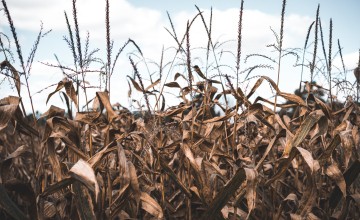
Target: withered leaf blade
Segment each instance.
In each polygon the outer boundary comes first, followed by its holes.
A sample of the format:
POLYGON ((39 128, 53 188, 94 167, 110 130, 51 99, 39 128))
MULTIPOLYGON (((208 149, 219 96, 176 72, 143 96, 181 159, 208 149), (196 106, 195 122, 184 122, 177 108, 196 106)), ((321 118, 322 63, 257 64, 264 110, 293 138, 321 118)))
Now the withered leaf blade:
MULTIPOLYGON (((360 162, 359 160, 355 160, 345 172, 343 175, 344 178, 347 186, 350 186, 358 177, 360 173, 360 162)), ((329 202, 330 206, 331 209, 335 209, 342 197, 342 193, 338 186, 336 186, 334 190, 332 192, 329 199, 330 203, 329 202)))
POLYGON ((286 203, 292 202, 290 204, 294 206, 297 206, 293 208, 297 208, 299 202, 298 199, 297 195, 293 193, 291 193, 282 201, 286 203))
POLYGON ((110 102, 108 93, 106 92, 97 92, 96 94, 100 102, 100 105, 105 107, 106 110, 108 115, 108 120, 111 122, 118 116, 113 109, 110 102))
POLYGON ((228 201, 235 193, 235 192, 239 187, 246 179, 246 174, 244 169, 243 168, 239 168, 235 174, 226 184, 217 194, 202 217, 203 220, 212 219, 216 219, 222 209, 228 201))
POLYGON ((145 92, 135 80, 136 79, 134 79, 129 76, 127 76, 131 81, 135 89, 139 91, 140 92, 145 92))
POLYGON ((292 149, 288 157, 284 157, 280 158, 278 168, 278 172, 273 175, 270 179, 265 182, 265 186, 267 186, 274 182, 274 181, 278 180, 278 178, 282 176, 284 172, 288 169, 288 167, 291 163, 291 162, 297 154, 299 152, 296 150, 292 149))
POLYGON ((99 187, 94 171, 90 165, 90 164, 81 159, 70 169, 70 171, 69 172, 71 176, 89 188, 87 189, 89 189, 94 192, 95 196, 95 200, 98 201, 98 197, 100 192, 99 187))
POLYGON ((274 145, 277 140, 281 137, 284 137, 286 132, 284 129, 282 130, 274 137, 273 138, 269 144, 268 145, 265 151, 265 152, 262 157, 258 163, 255 168, 256 170, 260 170, 259 169, 263 163, 265 159, 268 155, 270 151, 274 145))
POLYGON ((137 176, 135 167, 132 162, 129 161, 128 164, 129 169, 130 183, 131 188, 133 191, 135 197, 136 205, 136 213, 138 212, 140 200, 141 194, 140 188, 139 181, 137 176))
POLYGON ((75 206, 76 204, 78 214, 80 219, 83 220, 96 220, 96 217, 94 212, 94 208, 91 197, 88 191, 88 189, 78 182, 74 182, 73 187, 76 201, 75 206))
POLYGON ((358 193, 350 195, 349 195, 357 204, 358 206, 360 203, 360 194, 358 193))
POLYGON ((302 106, 306 106, 306 104, 304 100, 300 97, 294 94, 287 93, 283 92, 281 92, 278 94, 287 100, 294 102, 302 106))
POLYGON ((60 117, 64 117, 65 113, 65 110, 61 108, 57 107, 53 105, 51 105, 49 109, 44 113, 41 115, 39 119, 43 118, 47 117, 45 118, 50 118, 58 116, 60 117))
POLYGON ((75 118, 76 121, 82 122, 86 124, 93 124, 96 119, 101 115, 101 112, 89 111, 91 112, 77 112, 75 118))
POLYGON ((125 151, 122 146, 120 142, 120 141, 117 142, 118 154, 118 161, 119 169, 120 183, 122 186, 127 185, 129 185, 130 181, 130 174, 128 165, 127 160, 125 153, 125 151))
MULTIPOLYGON (((61 181, 62 177, 62 175, 60 163, 59 159, 57 156, 55 151, 56 145, 55 141, 56 137, 50 137, 45 140, 45 146, 48 150, 48 158, 51 165, 53 169, 53 171, 57 179, 57 181, 61 181)), ((59 135, 57 134, 55 133, 55 135, 59 135)), ((61 133, 60 135, 62 135, 61 133)))
POLYGON ((70 185, 75 181, 73 178, 69 177, 67 178, 65 178, 60 181, 53 184, 47 187, 42 194, 40 194, 41 197, 45 197, 56 192, 64 189, 70 185))
POLYGON ((52 96, 53 95, 57 92, 61 90, 63 87, 64 89, 65 84, 64 86, 65 83, 63 81, 63 80, 59 82, 56 89, 48 95, 48 97, 46 101, 46 105, 47 104, 49 100, 52 96))
POLYGON ((327 105, 325 103, 315 96, 314 99, 315 97, 315 102, 319 105, 322 110, 322 111, 328 119, 331 119, 332 117, 331 111, 327 105))
POLYGON ((182 182, 179 178, 170 167, 169 167, 161 156, 159 156, 160 164, 163 169, 169 176, 180 188, 187 197, 191 198, 191 196, 192 196, 190 191, 182 182))
POLYGON ((190 162, 190 163, 194 169, 198 172, 200 171, 199 167, 196 162, 195 159, 194 155, 190 148, 188 144, 185 143, 181 145, 181 147, 185 155, 188 159, 190 162))
POLYGON ((154 87, 161 82, 161 79, 156 80, 154 83, 153 83, 147 87, 145 89, 146 92, 153 88, 154 87))
POLYGON ((196 64, 194 67, 193 67, 196 72, 201 78, 206 80, 207 79, 200 69, 196 64))
POLYGON ((9 155, 2 161, 0 163, 3 162, 7 161, 8 160, 12 160, 10 159, 16 158, 24 154, 29 154, 31 151, 30 147, 27 145, 23 145, 19 147, 13 152, 9 155))
POLYGON ((99 162, 103 159, 103 157, 106 152, 108 148, 114 145, 115 141, 112 142, 106 146, 101 150, 94 155, 87 161, 92 168, 95 168, 99 162))
POLYGON ((6 67, 8 67, 13 76, 13 81, 14 79, 15 86, 18 92, 19 95, 20 93, 21 86, 20 77, 18 71, 9 63, 10 62, 6 60, 2 62, 1 61, 0 68, 2 69, 6 67))
POLYGON ((186 79, 186 77, 182 74, 177 72, 174 77, 174 81, 175 81, 179 78, 177 77, 182 77, 185 81, 186 79))
POLYGON ((257 176, 258 176, 256 171, 255 169, 245 168, 244 168, 246 175, 246 196, 248 208, 249 212, 248 210, 247 220, 248 219, 250 215, 252 210, 255 208, 256 204, 255 205, 256 200, 256 196, 257 176))
POLYGON ((230 118, 234 115, 234 112, 230 112, 232 113, 229 113, 223 116, 219 116, 215 117, 212 118, 204 121, 203 123, 209 123, 221 121, 224 121, 230 118))
POLYGON ((20 99, 19 97, 10 96, 0 100, 0 131, 2 130, 7 126, 9 122, 14 116, 19 107, 20 99))
POLYGON ((354 145, 355 145, 354 142, 352 135, 351 130, 347 130, 340 133, 341 140, 341 144, 344 151, 345 163, 345 168, 347 168, 351 158, 354 145))
POLYGON ((311 173, 311 174, 315 171, 319 170, 320 168, 318 161, 314 160, 311 153, 307 150, 303 148, 299 147, 296 147, 296 148, 310 169, 311 173))
POLYGON ((164 218, 163 211, 161 207, 156 201, 156 200, 152 198, 149 194, 145 192, 141 192, 140 198, 141 202, 141 207, 147 212, 158 219, 162 219, 164 218))
MULTIPOLYGON (((227 204, 221 211, 222 214, 224 218, 229 219, 229 213, 232 213, 230 214, 235 215, 235 211, 234 207, 229 207, 227 204)), ((242 210, 243 209, 237 208, 236 210, 236 214, 239 218, 240 219, 246 219, 247 217, 247 213, 242 210)))
POLYGON ((286 92, 281 92, 274 81, 269 77, 265 76, 261 76, 257 81, 253 87, 250 92, 247 96, 249 99, 256 90, 262 83, 264 79, 268 81, 275 90, 277 91, 278 95, 286 99, 287 100, 297 103, 297 104, 302 106, 306 106, 306 104, 304 100, 300 97, 294 94, 284 93, 286 92))
POLYGON ((331 164, 330 166, 326 168, 326 174, 332 179, 333 179, 341 191, 343 195, 343 197, 346 197, 347 193, 346 192, 346 183, 344 178, 340 170, 336 164, 331 164))
POLYGON ((170 82, 165 84, 164 85, 164 86, 172 88, 181 88, 181 86, 176 82, 170 82))
POLYGON ((323 153, 319 156, 318 160, 321 166, 325 164, 326 160, 330 157, 333 151, 337 146, 341 144, 341 138, 339 134, 337 134, 332 140, 329 145, 328 145, 323 153))
POLYGON ((317 138, 327 133, 328 129, 328 118, 325 117, 321 117, 317 124, 317 129, 313 132, 315 133, 312 137, 310 142, 312 143, 317 138))
POLYGON ((301 220, 304 218, 300 217, 302 216, 294 213, 290 213, 290 216, 291 220, 301 220))
POLYGON ((300 214, 300 216, 304 218, 311 210, 315 203, 316 203, 317 197, 319 195, 316 184, 315 179, 315 175, 312 175, 309 171, 309 169, 304 169, 306 173, 307 177, 307 180, 306 185, 307 185, 306 189, 303 193, 302 198, 301 197, 299 208, 296 213, 299 214, 300 214))
MULTIPOLYGON (((280 219, 280 217, 282 213, 285 206, 288 206, 293 209, 293 210, 298 208, 298 199, 296 194, 292 193, 290 193, 281 203, 277 213, 274 219, 280 219)), ((299 219, 301 219, 300 217, 299 219)))
POLYGON ((306 118, 297 131, 293 139, 292 143, 285 148, 283 153, 283 157, 285 157, 289 154, 293 147, 297 147, 305 138, 308 134, 311 129, 320 119, 323 115, 316 112, 311 112, 306 118))
POLYGON ((64 84, 65 90, 68 97, 70 97, 71 100, 75 103, 76 107, 78 106, 77 97, 77 95, 74 87, 72 82, 70 81, 66 81, 64 84))

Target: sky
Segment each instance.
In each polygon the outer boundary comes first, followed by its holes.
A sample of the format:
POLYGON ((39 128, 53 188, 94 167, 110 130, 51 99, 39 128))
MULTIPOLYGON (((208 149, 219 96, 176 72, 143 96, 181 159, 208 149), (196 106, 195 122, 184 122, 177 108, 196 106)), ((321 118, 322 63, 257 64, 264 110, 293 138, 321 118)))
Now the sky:
MULTIPOLYGON (((129 61, 129 55, 134 59, 144 80, 145 87, 150 84, 150 74, 155 81, 158 77, 158 66, 161 58, 162 48, 164 48, 164 64, 173 61, 176 43, 165 28, 172 30, 166 13, 169 12, 179 39, 185 34, 187 21, 192 20, 197 13, 196 5, 200 8, 208 25, 210 17, 210 9, 213 8, 212 38, 217 47, 215 51, 221 72, 234 76, 235 59, 230 53, 236 54, 237 27, 239 16, 240 1, 229 0, 225 1, 214 0, 184 1, 149 0, 143 1, 110 0, 110 15, 111 37, 114 42, 112 58, 121 47, 129 38, 135 41, 143 53, 146 63, 139 57, 134 46, 128 45, 120 56, 111 80, 111 102, 133 108, 131 99, 137 99, 144 104, 141 94, 132 87, 132 97, 128 97, 128 76, 133 76, 133 70, 129 61)), ((64 78, 61 70, 42 64, 46 63, 57 64, 55 53, 62 65, 72 67, 73 63, 71 52, 63 38, 68 35, 64 14, 66 12, 73 28, 72 1, 44 0, 6 0, 14 23, 25 60, 28 56, 42 24, 45 31, 53 30, 41 39, 28 80, 35 109, 44 112, 52 105, 66 108, 59 95, 55 93, 46 105, 48 94, 55 90, 57 83, 64 78)), ((339 1, 335 0, 287 0, 284 27, 284 48, 303 48, 309 26, 314 21, 318 4, 320 4, 320 16, 323 29, 325 48, 328 48, 329 25, 330 17, 333 22, 333 58, 333 69, 334 77, 345 77, 340 74, 342 67, 338 51, 337 39, 340 39, 345 66, 348 71, 346 77, 350 82, 354 82, 352 71, 358 64, 360 43, 360 29, 358 28, 360 1, 356 0, 339 1)), ((240 69, 243 70, 257 64, 272 65, 274 69, 259 69, 251 73, 250 77, 264 75, 276 80, 277 66, 263 59, 252 57, 245 61, 246 56, 250 54, 264 54, 276 60, 279 55, 266 45, 275 43, 275 37, 270 27, 279 34, 282 0, 244 0, 244 7, 242 37, 242 53, 240 69)), ((78 20, 83 49, 85 45, 85 39, 88 31, 90 38, 89 50, 97 49, 101 50, 95 55, 106 61, 105 18, 105 1, 95 0, 77 0, 78 20)), ((198 65, 205 73, 207 36, 201 19, 197 17, 190 31, 190 42, 192 54, 192 65, 198 65)), ((286 56, 282 61, 279 87, 281 91, 292 93, 299 85, 301 68, 293 66, 296 60, 294 56, 286 56)), ((9 37, 10 42, 3 39, 14 54, 16 68, 20 69, 19 63, 6 16, 2 10, 0 20, 0 31, 9 37)), ((164 68, 164 75, 160 85, 172 81, 176 72, 187 74, 180 55, 172 68, 164 68)), ((0 99, 18 93, 1 74, 0 99)), ((176 89, 166 90, 166 107, 178 104, 179 91, 176 89)), ((99 76, 95 73, 87 73, 85 81, 92 86, 99 86, 99 76)), ((271 99, 273 95, 268 85, 262 85, 256 95, 271 99)), ((28 114, 31 109, 26 87, 23 84, 21 95, 28 114)), ((309 62, 313 48, 312 43, 315 35, 311 32, 305 62, 309 62)), ((239 85, 248 92, 254 82, 250 80, 239 85)), ((96 89, 90 89, 88 93, 89 99, 95 96, 96 89)), ((326 87, 328 82, 320 77, 318 83, 326 87)), ((309 71, 306 67, 303 80, 309 80, 309 71)), ((218 73, 214 68, 209 68, 209 76, 218 73)), ((321 43, 317 53, 322 57, 321 43)), ((340 93, 338 99, 343 99, 346 95, 340 93)), ((6 60, 2 52, 0 56, 1 61, 6 60)), ((215 63, 214 56, 210 56, 210 62, 215 63)), ((86 102, 81 97, 80 107, 86 102)), ((94 64, 91 69, 95 69, 99 66, 94 64)), ((246 73, 239 77, 244 80, 246 73)), ((20 79, 25 83, 24 75, 20 79)), ((298 49, 299 54, 302 55, 302 51, 298 49)))

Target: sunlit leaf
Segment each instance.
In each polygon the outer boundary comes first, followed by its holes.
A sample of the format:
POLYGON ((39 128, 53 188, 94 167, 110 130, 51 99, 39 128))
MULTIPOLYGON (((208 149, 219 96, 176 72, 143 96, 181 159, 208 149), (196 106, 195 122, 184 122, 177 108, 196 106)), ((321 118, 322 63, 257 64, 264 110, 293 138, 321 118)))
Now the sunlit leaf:
POLYGON ((95 200, 98 201, 98 197, 100 192, 96 177, 94 171, 89 164, 81 159, 69 170, 71 176, 89 188, 87 189, 89 189, 94 192, 95 196, 95 200))
POLYGON ((163 211, 160 205, 148 194, 144 192, 141 192, 140 198, 141 202, 141 205, 142 209, 143 209, 158 219, 163 219, 164 215, 163 216, 163 211))

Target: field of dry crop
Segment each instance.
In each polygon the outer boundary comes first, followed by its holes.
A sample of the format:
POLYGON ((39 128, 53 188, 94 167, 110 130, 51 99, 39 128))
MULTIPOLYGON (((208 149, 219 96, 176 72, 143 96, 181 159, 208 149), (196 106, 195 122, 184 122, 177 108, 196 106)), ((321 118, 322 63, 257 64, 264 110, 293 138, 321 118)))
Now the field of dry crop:
MULTIPOLYGON (((127 95, 138 93, 142 95, 143 108, 135 112, 124 107, 110 102, 110 81, 117 60, 124 47, 132 46, 141 54, 141 50, 133 40, 129 39, 112 60, 112 52, 109 15, 106 19, 107 37, 107 56, 104 60, 101 75, 105 87, 94 94, 87 93, 86 77, 92 58, 92 53, 84 53, 79 34, 76 1, 72 1, 73 5, 72 20, 65 13, 69 36, 65 38, 74 57, 74 67, 56 66, 64 71, 64 78, 51 93, 46 94, 49 100, 56 93, 61 93, 65 101, 63 105, 53 106, 40 116, 36 115, 34 105, 24 107, 23 100, 32 97, 20 97, 20 90, 29 88, 28 76, 37 46, 43 34, 41 31, 26 64, 23 59, 14 24, 11 18, 11 11, 3 0, 2 4, 8 20, 20 65, 15 65, 11 58, 12 54, 1 35, 1 75, 14 85, 19 96, 4 96, 0 101, 0 219, 232 219, 360 219, 360 148, 360 107, 358 103, 358 89, 360 81, 360 66, 353 71, 358 81, 337 83, 332 78, 332 44, 327 48, 320 44, 323 39, 318 7, 315 19, 307 32, 314 33, 315 39, 306 38, 304 50, 313 53, 313 61, 308 65, 301 64, 310 74, 310 80, 306 82, 294 93, 283 92, 278 86, 279 81, 266 76, 255 76, 247 91, 239 84, 242 34, 243 0, 239 12, 239 19, 235 73, 228 74, 219 70, 217 74, 208 77, 207 71, 193 64, 190 47, 192 22, 197 19, 203 22, 208 40, 207 56, 216 56, 211 36, 211 26, 201 12, 187 23, 187 30, 183 37, 178 37, 172 24, 168 31, 173 37, 187 71, 174 74, 173 79, 167 78, 163 72, 158 80, 144 81, 132 57, 128 60, 133 69, 133 77, 127 77, 131 89, 127 95), (335 100, 331 89, 324 88, 315 83, 316 79, 314 72, 322 68, 316 65, 321 58, 325 67, 321 70, 328 76, 330 88, 350 83, 349 95, 346 101, 335 100), (167 109, 164 95, 167 90, 178 90, 182 102, 167 109), (264 84, 269 85, 275 93, 275 101, 254 95, 258 88, 264 84), (79 106, 80 99, 87 103, 83 111, 79 106), (235 105, 229 105, 227 100, 234 100, 235 105), (185 80, 187 84, 178 83, 179 79, 185 80), (83 91, 84 96, 80 97, 79 89, 83 91), (278 97, 287 101, 279 103, 278 97), (309 50, 307 42, 313 42, 309 50)), ((277 51, 276 67, 280 76, 281 57, 291 54, 283 46, 286 0, 282 4, 281 28, 276 36, 277 44, 271 46, 277 51)), ((271 69, 265 65, 260 64, 242 72, 249 72, 256 68, 271 69)), ((108 16, 110 7, 106 0, 108 16)))

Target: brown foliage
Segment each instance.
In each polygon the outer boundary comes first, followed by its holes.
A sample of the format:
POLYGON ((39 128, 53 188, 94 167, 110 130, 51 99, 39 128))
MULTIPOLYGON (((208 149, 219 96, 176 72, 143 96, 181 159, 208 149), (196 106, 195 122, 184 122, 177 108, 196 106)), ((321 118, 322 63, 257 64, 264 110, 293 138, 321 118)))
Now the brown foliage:
MULTIPOLYGON (((64 110, 53 106, 42 116, 47 119, 45 126, 35 129, 23 118, 17 97, 10 97, 0 100, 1 122, 1 190, 4 196, 0 199, 2 210, 1 215, 19 219, 23 217, 34 218, 40 215, 46 218, 78 218, 83 219, 116 218, 170 219, 183 218, 190 215, 194 218, 230 218, 236 214, 241 218, 265 219, 293 217, 322 218, 345 216, 357 218, 359 185, 358 176, 360 169, 358 157, 359 135, 359 107, 353 102, 337 112, 331 112, 325 102, 310 106, 298 96, 281 92, 270 78, 261 77, 248 95, 230 92, 243 107, 243 112, 229 111, 223 116, 211 116, 209 107, 217 102, 208 90, 212 90, 209 83, 203 82, 203 93, 209 96, 200 104, 182 104, 161 112, 155 112, 145 118, 136 118, 129 111, 114 110, 108 99, 107 93, 98 92, 99 109, 89 112, 78 112, 74 120, 65 117, 64 110), (298 115, 288 116, 275 113, 257 101, 253 103, 248 99, 265 78, 280 95, 296 104, 298 115)), ((266 100, 260 97, 255 100, 266 100)))

